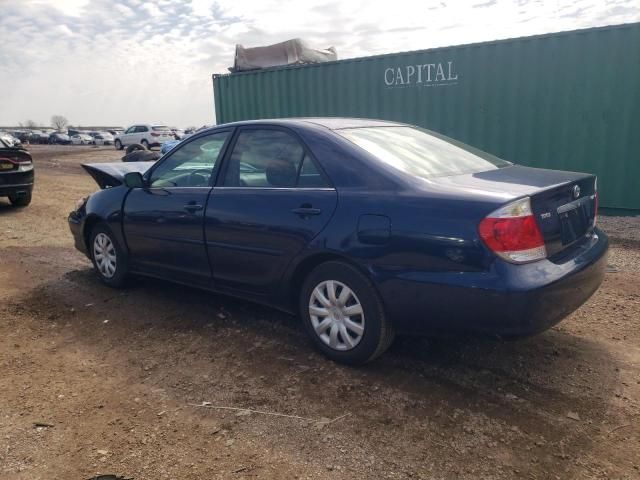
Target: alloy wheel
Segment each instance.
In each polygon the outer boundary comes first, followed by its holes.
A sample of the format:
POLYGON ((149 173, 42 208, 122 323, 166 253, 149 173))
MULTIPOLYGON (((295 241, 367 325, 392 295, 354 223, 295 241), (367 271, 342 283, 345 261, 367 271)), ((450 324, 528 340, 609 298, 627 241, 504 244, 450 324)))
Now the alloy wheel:
POLYGON ((317 336, 330 348, 341 351, 346 351, 355 348, 362 339, 365 329, 365 318, 363 308, 355 293, 346 284, 333 280, 327 280, 318 284, 311 293, 309 304, 309 313, 312 326, 317 336))

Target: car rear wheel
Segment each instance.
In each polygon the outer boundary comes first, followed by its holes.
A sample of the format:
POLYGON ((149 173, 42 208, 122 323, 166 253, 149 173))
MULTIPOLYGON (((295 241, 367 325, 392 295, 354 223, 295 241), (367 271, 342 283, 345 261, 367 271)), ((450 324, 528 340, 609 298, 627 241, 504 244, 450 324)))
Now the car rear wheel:
POLYGON ((147 140, 145 139, 144 138, 141 142, 141 144, 145 149, 149 149, 149 144, 147 140))
POLYGON ((370 362, 384 352, 392 342, 394 337, 393 327, 386 317, 380 297, 370 280, 356 269, 345 263, 333 261, 321 264, 310 273, 303 284, 300 297, 300 313, 308 333, 318 349, 332 360, 343 363, 356 365, 370 362))
POLYGON ((115 140, 114 145, 117 150, 122 150, 123 148, 123 146, 120 140, 115 140))
POLYGON ((27 193, 27 194, 19 196, 9 196, 9 200, 13 206, 19 207, 23 207, 28 205, 30 204, 32 199, 32 195, 31 192, 27 193))
POLYGON ((121 287, 125 284, 128 272, 128 263, 126 254, 118 242, 110 229, 105 224, 99 224, 92 229, 90 240, 90 247, 91 257, 94 267, 102 282, 112 287, 121 287))

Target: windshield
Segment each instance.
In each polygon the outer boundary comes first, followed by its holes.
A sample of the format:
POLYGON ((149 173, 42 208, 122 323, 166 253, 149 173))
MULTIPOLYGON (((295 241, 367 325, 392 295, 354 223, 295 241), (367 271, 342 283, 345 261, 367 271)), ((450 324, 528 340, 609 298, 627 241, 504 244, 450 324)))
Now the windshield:
POLYGON ((440 134, 419 128, 404 126, 396 127, 366 127, 335 130, 341 135, 373 155, 382 161, 398 170, 411 175, 423 178, 486 171, 511 165, 511 163, 440 134))

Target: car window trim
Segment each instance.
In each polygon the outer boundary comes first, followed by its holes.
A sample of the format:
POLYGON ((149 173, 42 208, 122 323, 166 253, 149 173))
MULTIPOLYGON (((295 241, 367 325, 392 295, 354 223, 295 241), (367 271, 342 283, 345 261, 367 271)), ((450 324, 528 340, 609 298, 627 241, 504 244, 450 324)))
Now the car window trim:
POLYGON ((255 189, 284 190, 288 189, 295 190, 319 190, 326 189, 335 191, 335 187, 326 173, 306 143, 295 130, 285 126, 272 124, 255 124, 251 125, 241 125, 236 128, 233 137, 232 142, 228 147, 225 153, 220 170, 219 170, 214 188, 237 189, 255 189), (293 187, 263 187, 241 186, 225 186, 220 183, 224 181, 230 160, 231 155, 236 145, 238 137, 242 131, 251 130, 264 130, 266 129, 283 131, 292 135, 300 144, 303 148, 303 156, 299 166, 296 178, 296 185, 293 187), (305 156, 309 156, 328 187, 301 187, 298 185, 302 166, 305 156))
POLYGON ((297 187, 299 186, 291 187, 274 187, 252 186, 217 186, 217 185, 213 187, 217 190, 250 190, 255 191, 259 190, 276 191, 298 191, 302 190, 307 191, 336 191, 335 187, 297 187))
MULTIPOLYGON (((206 187, 155 187, 149 186, 145 188, 148 190, 158 189, 189 188, 212 188, 215 184, 216 178, 225 155, 231 138, 233 135, 233 128, 221 128, 223 129, 212 131, 205 131, 191 137, 178 143, 184 143, 180 148, 194 141, 203 137, 227 132, 231 132, 231 134, 227 136, 215 163, 209 181, 209 185, 206 187)), ((174 148, 168 152, 147 171, 143 176, 144 182, 150 182, 153 172, 172 157, 179 149, 174 148)))

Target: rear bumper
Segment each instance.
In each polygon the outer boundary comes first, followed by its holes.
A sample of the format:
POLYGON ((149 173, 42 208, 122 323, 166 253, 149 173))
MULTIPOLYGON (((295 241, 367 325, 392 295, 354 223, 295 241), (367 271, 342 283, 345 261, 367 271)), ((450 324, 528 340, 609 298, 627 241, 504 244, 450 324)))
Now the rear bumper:
POLYGON ((602 231, 597 231, 576 250, 571 258, 560 265, 547 260, 522 265, 515 265, 497 260, 489 272, 407 272, 378 283, 386 311, 400 333, 429 334, 460 332, 473 332, 502 335, 529 335, 541 332, 556 324, 583 304, 598 289, 604 278, 608 246, 608 239, 602 231))
POLYGON ((26 195, 31 193, 33 189, 34 179, 34 172, 33 169, 25 172, 20 172, 0 173, 0 196, 13 196, 26 195))

